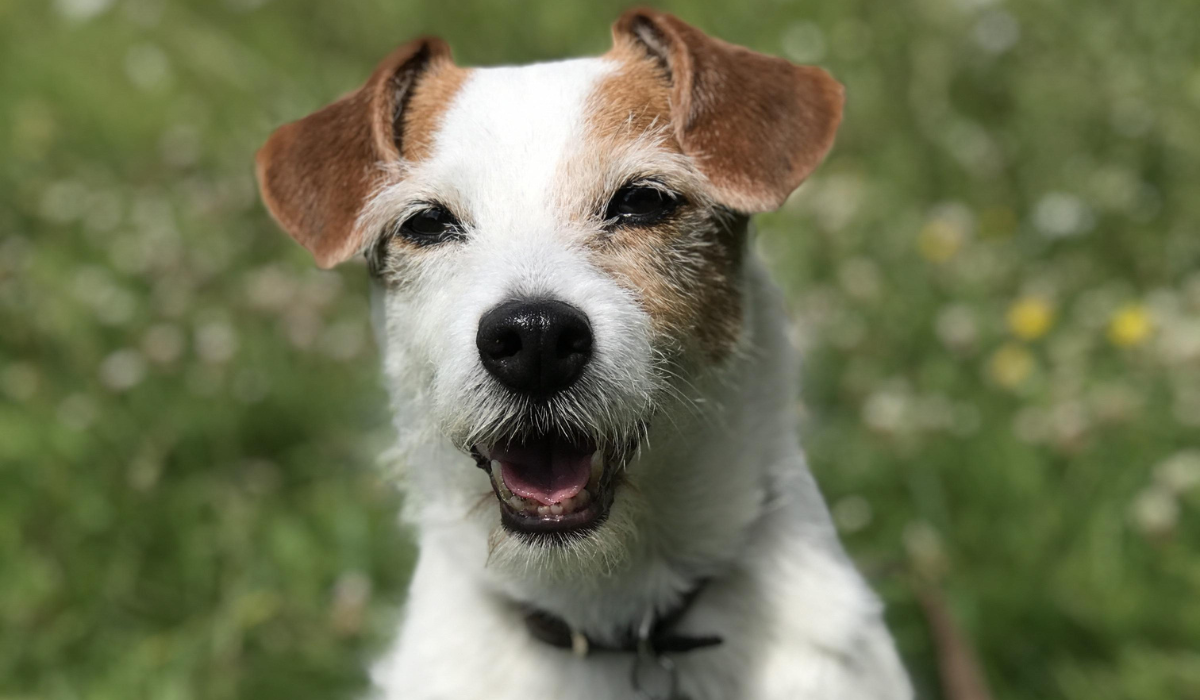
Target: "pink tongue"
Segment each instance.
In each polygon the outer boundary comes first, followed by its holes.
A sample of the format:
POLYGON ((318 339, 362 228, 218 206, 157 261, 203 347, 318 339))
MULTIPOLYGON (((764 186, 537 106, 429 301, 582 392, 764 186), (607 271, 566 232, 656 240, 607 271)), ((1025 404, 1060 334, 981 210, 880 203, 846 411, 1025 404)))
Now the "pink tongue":
POLYGON ((498 445, 492 450, 491 458, 501 462, 501 476, 506 486, 515 494, 523 498, 535 500, 544 505, 551 505, 575 496, 588 484, 591 468, 591 452, 556 437, 543 437, 519 443, 514 442, 498 445))

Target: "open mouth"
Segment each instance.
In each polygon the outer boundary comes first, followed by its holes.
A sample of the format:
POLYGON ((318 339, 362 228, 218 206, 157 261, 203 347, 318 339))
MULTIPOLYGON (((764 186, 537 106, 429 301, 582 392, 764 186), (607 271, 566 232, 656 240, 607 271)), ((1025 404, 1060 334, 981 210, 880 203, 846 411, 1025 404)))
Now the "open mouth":
POLYGON ((489 473, 493 489, 499 501, 502 525, 511 531, 534 534, 563 533, 594 528, 606 518, 613 499, 616 453, 598 446, 591 440, 557 434, 536 434, 501 442, 490 446, 478 445, 471 452, 478 466, 489 473))

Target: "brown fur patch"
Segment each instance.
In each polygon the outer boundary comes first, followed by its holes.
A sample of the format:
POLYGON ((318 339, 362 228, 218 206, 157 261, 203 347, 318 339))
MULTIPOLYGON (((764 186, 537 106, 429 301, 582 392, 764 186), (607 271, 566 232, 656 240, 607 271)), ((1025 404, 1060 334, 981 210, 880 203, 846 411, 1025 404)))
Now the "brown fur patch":
POLYGON ((615 52, 639 52, 669 73, 672 116, 676 138, 685 153, 695 158, 724 205, 748 213, 775 209, 811 173, 831 148, 842 113, 843 87, 819 67, 800 66, 713 38, 673 16, 650 9, 637 9, 626 12, 613 26, 615 52))
POLYGON ((619 229, 595 253, 595 263, 635 295, 651 319, 661 349, 674 356, 698 349, 708 361, 719 362, 732 352, 741 336, 742 308, 740 277, 745 241, 746 218, 722 219, 711 212, 694 210, 675 220, 655 227, 619 229))
POLYGON ((622 42, 615 45, 604 57, 619 64, 618 69, 598 83, 587 103, 589 132, 590 137, 597 140, 620 138, 633 140, 654 129, 666 129, 669 137, 663 146, 677 153, 683 152, 673 135, 670 99, 670 76, 629 42, 622 42))
POLYGON ((256 165, 257 176, 264 203, 279 225, 313 254, 319 266, 330 267, 350 256, 359 245, 359 239, 351 234, 362 203, 372 189, 370 167, 376 156, 370 124, 360 116, 368 109, 369 98, 359 91, 301 120, 280 127, 258 153, 256 165))
POLYGON ((443 117, 471 71, 457 66, 448 59, 431 63, 411 92, 403 111, 402 135, 400 139, 401 153, 405 159, 411 162, 423 161, 430 156, 435 138, 443 117))
POLYGON ((651 317, 657 332, 682 350, 696 343, 712 361, 721 359, 737 345, 742 321, 740 276, 745 245, 746 214, 777 208, 820 162, 831 146, 841 115, 842 87, 821 69, 797 65, 715 39, 668 14, 643 8, 626 12, 613 26, 614 46, 605 57, 619 65, 616 71, 598 85, 589 103, 586 160, 601 162, 625 145, 643 140, 669 152, 688 156, 707 181, 704 193, 680 193, 693 200, 662 225, 615 230, 596 250, 597 264, 636 294, 651 317), (660 132, 658 139, 644 139, 647 132, 660 132), (702 198, 722 206, 699 205, 702 198))
MULTIPOLYGON (((709 361, 718 361, 729 354, 740 336, 742 314, 739 278, 744 244, 744 218, 730 218, 702 203, 708 199, 704 192, 679 192, 689 200, 664 223, 645 227, 620 227, 597 239, 593 247, 593 261, 636 296, 650 317, 661 348, 672 355, 686 354, 697 348, 709 361)), ((600 162, 625 149, 649 146, 674 154, 683 154, 672 127, 670 96, 671 79, 661 66, 630 42, 620 42, 604 57, 618 63, 617 70, 599 82, 589 100, 584 152, 575 158, 600 162)))
POLYGON ((364 235, 355 225, 366 201, 379 184, 382 165, 400 160, 402 154, 412 160, 426 157, 442 114, 467 73, 453 65, 448 46, 438 38, 421 38, 397 48, 379 64, 363 87, 309 116, 278 128, 256 155, 256 171, 264 202, 281 227, 312 252, 319 266, 332 267, 356 253, 363 246, 364 235))

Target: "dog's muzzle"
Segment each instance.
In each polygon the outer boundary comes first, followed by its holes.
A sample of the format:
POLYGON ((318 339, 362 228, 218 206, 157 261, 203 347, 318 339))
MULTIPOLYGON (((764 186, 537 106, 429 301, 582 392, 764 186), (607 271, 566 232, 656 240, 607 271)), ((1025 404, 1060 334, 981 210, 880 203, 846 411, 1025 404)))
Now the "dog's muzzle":
POLYGON ((583 390, 585 371, 593 357, 594 336, 588 317, 577 307, 554 299, 523 299, 504 302, 482 315, 476 339, 481 364, 526 416, 510 425, 499 435, 470 446, 477 465, 488 472, 500 506, 501 522, 508 530, 530 535, 574 533, 594 528, 604 521, 613 502, 618 472, 635 450, 644 425, 640 422, 624 436, 608 435, 597 424, 589 424, 573 393, 583 390))

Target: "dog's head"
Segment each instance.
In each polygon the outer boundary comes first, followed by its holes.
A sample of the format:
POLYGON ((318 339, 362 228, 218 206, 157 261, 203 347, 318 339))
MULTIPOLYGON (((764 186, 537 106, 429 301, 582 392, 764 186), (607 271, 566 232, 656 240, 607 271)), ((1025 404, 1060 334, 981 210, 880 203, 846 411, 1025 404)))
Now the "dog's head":
MULTIPOLYGON (((516 546, 583 541, 616 527, 627 469, 653 425, 699 376, 736 354, 743 331, 742 266, 748 215, 780 206, 830 149, 841 114, 842 87, 820 69, 799 66, 722 42, 664 13, 634 9, 614 24, 614 48, 603 57, 517 67, 466 69, 453 64, 446 44, 432 37, 412 41, 383 60, 364 87, 303 120, 279 128, 258 155, 258 172, 264 199, 277 221, 326 268, 363 253, 385 293, 383 330, 389 380, 408 405, 401 427, 454 445, 490 475, 502 523, 516 546)), ((411 470, 446 469, 446 465, 411 464, 411 470)))

